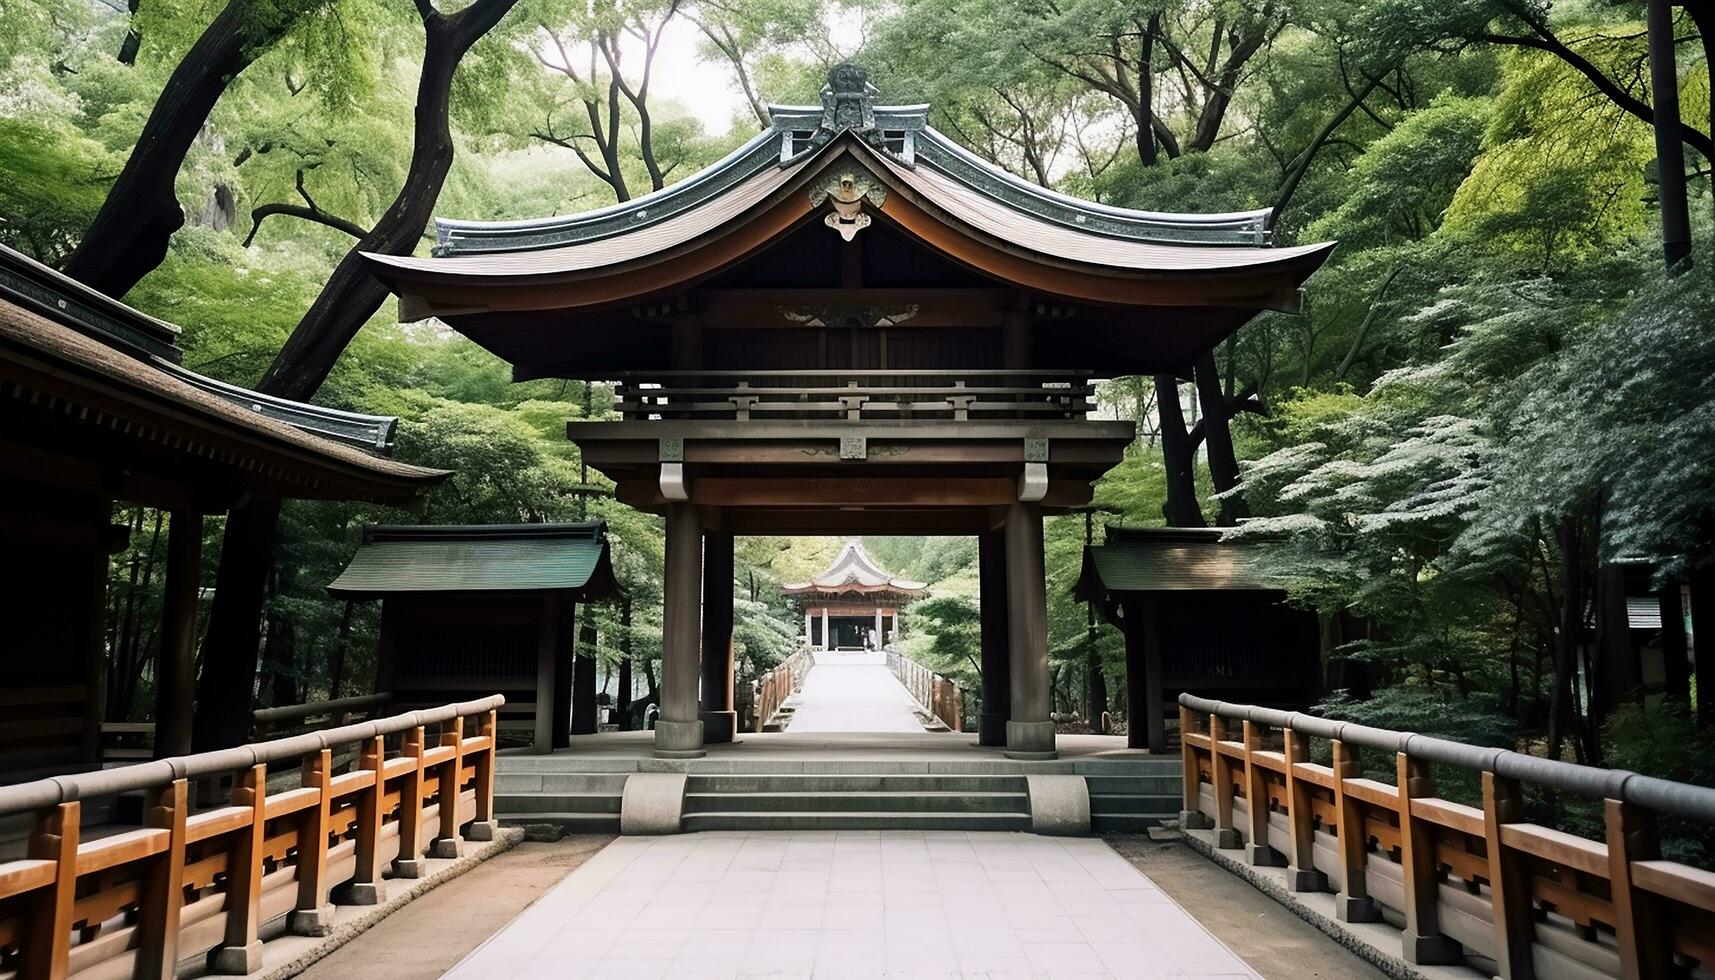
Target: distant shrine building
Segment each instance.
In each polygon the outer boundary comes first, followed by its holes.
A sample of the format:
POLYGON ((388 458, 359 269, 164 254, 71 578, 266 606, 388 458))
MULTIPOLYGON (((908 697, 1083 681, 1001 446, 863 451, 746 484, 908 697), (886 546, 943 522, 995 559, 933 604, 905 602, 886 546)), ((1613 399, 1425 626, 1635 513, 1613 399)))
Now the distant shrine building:
POLYGON ((809 582, 784 585, 782 592, 803 613, 805 645, 815 650, 838 650, 887 649, 897 635, 900 610, 923 595, 928 584, 897 578, 881 568, 867 553, 859 540, 847 542, 829 567, 809 582))
POLYGON ((1095 376, 1189 374, 1193 361, 1262 310, 1297 310, 1300 286, 1333 246, 1272 247, 1265 211, 1202 215, 1143 212, 1077 200, 1023 181, 979 159, 927 125, 928 105, 880 106, 864 71, 846 64, 832 70, 818 106, 772 106, 772 126, 706 170, 649 196, 579 215, 515 222, 440 221, 433 257, 368 255, 369 269, 399 295, 402 320, 437 317, 512 364, 517 380, 552 377, 615 382, 619 421, 569 422, 568 434, 628 505, 665 516, 664 629, 658 755, 684 758, 733 735, 730 569, 734 534, 970 534, 980 538, 985 694, 981 740, 1020 758, 1053 758, 1042 518, 1088 505, 1092 482, 1118 462, 1136 434, 1132 422, 1090 419, 1095 376))

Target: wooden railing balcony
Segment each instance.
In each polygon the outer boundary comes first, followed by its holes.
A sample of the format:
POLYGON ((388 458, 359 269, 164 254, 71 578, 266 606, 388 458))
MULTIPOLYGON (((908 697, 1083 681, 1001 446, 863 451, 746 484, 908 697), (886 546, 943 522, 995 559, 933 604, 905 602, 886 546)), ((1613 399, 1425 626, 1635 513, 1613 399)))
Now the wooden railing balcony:
POLYGON ((625 420, 694 420, 872 422, 881 421, 1031 421, 1084 419, 1092 408, 1093 388, 1088 372, 986 370, 982 371, 898 370, 795 371, 683 371, 628 374, 616 377, 615 406, 625 420))
POLYGON ((1567 976, 1672 977, 1715 965, 1715 872, 1664 858, 1657 817, 1715 824, 1715 789, 1255 706, 1227 704, 1182 694, 1179 700, 1184 777, 1183 823, 1190 829, 1213 830, 1215 848, 1245 848, 1248 864, 1286 866, 1286 888, 1298 892, 1335 892, 1335 912, 1340 920, 1404 923, 1402 958, 1420 964, 1465 962, 1510 980, 1567 976), (1600 802, 1606 830, 1600 841, 1533 822, 1534 800, 1555 796, 1600 802), (1433 780, 1435 770, 1481 774, 1480 806, 1443 798, 1433 780), (1363 759, 1392 773, 1392 782, 1367 777, 1363 759), (1317 760, 1315 741, 1325 743, 1329 765, 1317 760))
POLYGON ((385 876, 416 878, 426 871, 423 857, 458 857, 461 840, 492 840, 497 711, 505 699, 498 696, 225 750, 52 778, 0 788, 0 817, 27 817, 36 825, 18 855, 0 857, 0 975, 28 978, 85 975, 172 978, 182 966, 205 956, 213 973, 246 974, 261 967, 261 937, 285 930, 304 935, 326 935, 331 904, 374 905, 385 901, 385 876), (100 825, 89 816, 119 796, 141 793, 144 799, 140 826, 100 825), (196 801, 227 781, 233 788, 204 806, 196 801))

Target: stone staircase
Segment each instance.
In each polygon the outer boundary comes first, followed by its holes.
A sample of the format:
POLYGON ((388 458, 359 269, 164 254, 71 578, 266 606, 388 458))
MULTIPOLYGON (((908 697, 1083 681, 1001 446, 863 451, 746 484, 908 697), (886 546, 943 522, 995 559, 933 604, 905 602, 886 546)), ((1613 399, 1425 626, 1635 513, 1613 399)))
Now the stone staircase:
POLYGON ((546 825, 558 833, 615 833, 619 832, 621 803, 626 779, 636 768, 635 764, 617 760, 604 766, 605 760, 583 760, 572 766, 553 756, 503 756, 496 773, 495 812, 502 823, 525 826, 546 825))
POLYGON ((690 774, 686 783, 685 830, 795 830, 862 829, 1026 831, 1032 826, 1025 776, 989 774, 874 773, 829 775, 781 773, 773 774, 690 774))
POLYGON ((1176 820, 1182 803, 1181 762, 1178 758, 1163 757, 1105 761, 1085 772, 1091 803, 1092 831, 1096 833, 1115 832, 1142 833, 1166 820, 1176 820))

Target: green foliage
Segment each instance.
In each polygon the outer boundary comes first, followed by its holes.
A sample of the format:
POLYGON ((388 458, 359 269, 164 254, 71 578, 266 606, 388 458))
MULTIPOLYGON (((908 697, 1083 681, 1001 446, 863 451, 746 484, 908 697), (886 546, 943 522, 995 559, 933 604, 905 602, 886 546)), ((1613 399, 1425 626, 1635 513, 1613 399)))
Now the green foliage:
POLYGON ((120 165, 100 144, 66 128, 51 128, 20 119, 0 118, 0 207, 0 242, 51 263, 70 251, 83 228, 87 226, 105 198, 107 178, 120 165))

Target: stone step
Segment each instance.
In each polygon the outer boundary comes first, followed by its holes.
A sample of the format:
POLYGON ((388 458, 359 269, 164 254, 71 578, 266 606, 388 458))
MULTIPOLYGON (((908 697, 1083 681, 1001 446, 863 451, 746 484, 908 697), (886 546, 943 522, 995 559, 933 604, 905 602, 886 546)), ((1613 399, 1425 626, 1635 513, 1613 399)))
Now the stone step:
POLYGON ((1122 775, 1086 775, 1091 794, 1125 794, 1180 795, 1182 791, 1182 781, 1178 770, 1169 775, 1150 775, 1144 776, 1122 775))
POLYGON ((932 812, 1029 814, 1029 800, 1026 792, 930 791, 795 791, 734 793, 687 793, 685 807, 686 814, 729 812, 774 813, 789 812, 899 814, 932 812))
POLYGON ((1099 794, 1092 792, 1090 797, 1091 813, 1114 814, 1177 814, 1183 798, 1178 795, 1150 794, 1099 794))
POLYGON ((537 773, 497 772, 495 778, 496 794, 555 792, 578 793, 611 793, 615 795, 621 794, 629 773, 563 773, 543 772, 537 773))
POLYGON ((1147 833, 1151 828, 1160 827, 1163 820, 1171 819, 1176 815, 1170 814, 1106 814, 1092 813, 1092 831, 1096 833, 1147 833))
POLYGON ((495 794, 495 811, 500 814, 524 814, 554 812, 603 813, 616 815, 620 812, 622 796, 618 793, 584 793, 552 792, 548 793, 521 793, 495 794))
POLYGON ((691 775, 687 781, 687 791, 694 793, 922 792, 957 792, 964 791, 1025 793, 1027 786, 1026 778, 1015 775, 874 774, 734 774, 691 775))
POLYGON ((1028 832, 1031 827, 1030 815, 1022 813, 918 812, 807 812, 801 811, 769 812, 720 811, 685 815, 684 829, 688 831, 843 830, 943 830, 1028 832))

